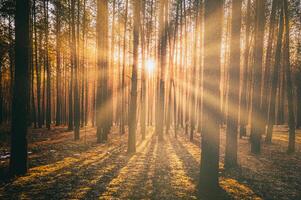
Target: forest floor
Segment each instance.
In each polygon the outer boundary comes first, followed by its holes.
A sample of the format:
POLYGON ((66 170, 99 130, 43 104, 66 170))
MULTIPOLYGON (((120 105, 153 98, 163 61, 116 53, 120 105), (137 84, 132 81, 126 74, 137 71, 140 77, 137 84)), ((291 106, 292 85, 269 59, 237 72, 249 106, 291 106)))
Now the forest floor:
MULTIPOLYGON (((152 127, 148 127, 147 140, 141 141, 138 134, 137 153, 131 155, 127 155, 127 136, 118 134, 117 129, 113 129, 108 144, 97 144, 95 135, 96 130, 90 127, 81 129, 81 141, 73 141, 73 134, 64 127, 53 127, 51 131, 44 129, 31 130, 29 137, 29 165, 30 169, 27 175, 8 180, 4 177, 8 163, 8 147, 6 143, 1 143, 0 152, 0 199, 141 199, 198 199, 197 189, 200 160, 199 135, 191 143, 184 134, 180 134, 176 140, 172 134, 166 135, 164 142, 158 142, 152 127)), ((221 145, 220 182, 221 187, 224 192, 220 194, 220 199, 274 199, 280 200, 291 199, 296 200, 301 198, 301 133, 299 129, 296 139, 296 153, 287 156, 286 149, 288 136, 286 128, 277 128, 274 134, 272 145, 263 144, 261 155, 251 155, 249 148, 249 142, 247 138, 239 139, 239 161, 240 167, 229 171, 223 169, 225 137, 222 133, 221 145)))

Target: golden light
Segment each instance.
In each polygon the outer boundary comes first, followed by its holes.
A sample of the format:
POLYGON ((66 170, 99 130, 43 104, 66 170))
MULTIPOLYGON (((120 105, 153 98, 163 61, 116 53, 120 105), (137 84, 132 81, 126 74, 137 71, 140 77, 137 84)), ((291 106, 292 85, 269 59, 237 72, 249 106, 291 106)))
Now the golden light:
POLYGON ((152 58, 150 58, 146 60, 146 69, 149 74, 153 74, 154 72, 156 63, 155 62, 152 58))

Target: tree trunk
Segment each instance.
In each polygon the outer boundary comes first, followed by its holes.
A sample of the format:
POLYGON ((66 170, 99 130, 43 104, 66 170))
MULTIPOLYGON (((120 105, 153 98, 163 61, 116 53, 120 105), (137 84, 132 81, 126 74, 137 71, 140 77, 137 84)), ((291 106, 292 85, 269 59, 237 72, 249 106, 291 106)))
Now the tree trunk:
POLYGON ((256 12, 255 17, 256 15, 255 26, 255 40, 254 49, 253 82, 253 90, 252 105, 251 128, 251 152, 256 154, 260 153, 261 147, 261 131, 260 127, 262 127, 263 122, 263 118, 260 107, 261 91, 262 69, 263 46, 265 19, 264 11, 265 9, 265 2, 261 0, 256 0, 256 7, 255 5, 256 12))
POLYGON ((137 77, 138 59, 139 37, 140 15, 140 1, 138 0, 133 0, 133 7, 134 11, 133 15, 134 19, 133 36, 133 64, 132 68, 131 87, 131 95, 129 107, 129 126, 128 147, 128 153, 135 153, 136 151, 136 129, 137 125, 136 118, 137 110, 136 112, 137 106, 137 77))
POLYGON ((266 54, 265 65, 263 81, 262 90, 262 94, 261 109, 263 113, 263 121, 264 119, 263 127, 261 127, 263 135, 266 131, 266 126, 268 123, 268 116, 269 100, 270 78, 271 80, 270 73, 270 66, 272 63, 271 56, 272 58, 272 51, 273 45, 275 21, 277 0, 273 0, 272 3, 271 14, 269 28, 268 40, 266 54))
POLYGON ((141 130, 142 140, 146 139, 145 138, 146 130, 146 77, 145 54, 146 54, 145 47, 145 13, 146 3, 144 0, 143 4, 142 13, 143 14, 142 19, 141 33, 141 45, 142 63, 141 82, 141 120, 140 122, 141 126, 141 130))
POLYGON ((232 17, 231 28, 232 30, 230 48, 230 54, 229 77, 229 90, 227 116, 226 139, 225 162, 225 167, 229 168, 237 166, 237 147, 238 143, 237 138, 238 129, 239 99, 239 94, 240 72, 240 43, 241 21, 241 14, 242 0, 233 0, 232 5, 232 17))
POLYGON ((125 85, 125 79, 126 61, 126 38, 127 26, 128 8, 128 0, 126 0, 126 3, 124 25, 123 43, 123 59, 122 76, 122 84, 121 88, 122 88, 121 111, 121 117, 120 130, 121 134, 124 134, 125 132, 125 116, 126 110, 125 101, 126 99, 125 94, 126 90, 125 85))
POLYGON ((80 138, 80 113, 79 94, 79 86, 78 81, 79 83, 78 76, 78 65, 77 42, 76 37, 75 18, 75 0, 71 0, 71 24, 72 50, 72 54, 71 54, 73 58, 74 74, 74 99, 74 138, 75 140, 79 140, 80 138))
POLYGON ((249 43, 250 38, 249 34, 250 30, 250 22, 251 4, 251 0, 248 0, 247 3, 246 25, 245 40, 244 59, 243 65, 242 72, 241 91, 240 113, 240 138, 247 135, 246 134, 246 128, 248 121, 247 98, 249 96, 247 95, 248 83, 247 85, 248 79, 248 73, 249 59, 250 41, 249 43))
MULTIPOLYGON (((283 30, 283 7, 284 6, 280 5, 281 10, 280 14, 277 41, 275 56, 275 62, 273 71, 272 82, 272 86, 270 92, 270 101, 269 110, 268 123, 267 134, 265 140, 266 143, 271 143, 272 139, 273 126, 275 122, 275 110, 276 98, 278 81, 279 77, 279 73, 281 62, 281 50, 282 46, 283 30)), ((273 9, 277 9, 278 6, 273 9)))
POLYGON ((220 94, 219 90, 220 84, 220 67, 221 65, 220 60, 221 44, 222 22, 222 18, 223 0, 215 1, 205 1, 204 20, 205 20, 204 41, 204 69, 203 73, 204 77, 203 84, 204 99, 203 101, 202 136, 201 145, 202 149, 201 154, 200 179, 199 189, 200 193, 208 196, 213 200, 219 185, 218 179, 219 163, 220 125, 221 112, 220 109, 220 94), (213 106, 212 103, 209 99, 206 99, 207 93, 215 97, 213 106), (213 19, 215 23, 211 23, 213 19))
POLYGON ((61 88, 61 55, 60 51, 61 45, 60 33, 61 29, 61 16, 60 18, 61 12, 61 8, 60 1, 58 0, 56 0, 56 77, 56 88, 57 92, 56 105, 56 126, 59 126, 61 123, 61 95, 62 97, 61 88))
POLYGON ((295 152, 295 118, 294 114, 293 95, 293 87, 291 77, 290 55, 289 46, 290 48, 289 40, 290 34, 289 25, 289 21, 288 4, 287 0, 284 0, 283 2, 285 25, 285 39, 284 48, 285 62, 284 60, 285 68, 285 75, 287 88, 286 91, 288 103, 288 116, 289 136, 289 141, 287 153, 291 153, 295 152))
POLYGON ((96 113, 97 135, 97 143, 103 143, 107 141, 108 130, 109 128, 107 116, 108 112, 108 107, 106 104, 108 94, 108 83, 107 79, 109 67, 108 58, 107 52, 108 52, 108 0, 98 0, 97 3, 97 63, 98 77, 97 84, 96 107, 96 113))
POLYGON ((26 0, 17 0, 16 3, 15 28, 15 65, 16 63, 15 72, 12 114, 11 142, 11 150, 10 165, 9 167, 11 175, 19 175, 27 173, 27 128, 28 112, 29 90, 29 56, 30 12, 30 1, 26 0))
POLYGON ((167 37, 167 21, 166 17, 167 7, 167 1, 165 0, 160 0, 159 23, 159 43, 158 54, 160 70, 159 80, 158 87, 159 85, 158 102, 158 107, 156 116, 157 118, 156 127, 156 131, 158 138, 159 142, 163 140, 164 120, 164 110, 165 88, 165 73, 166 59, 167 37))

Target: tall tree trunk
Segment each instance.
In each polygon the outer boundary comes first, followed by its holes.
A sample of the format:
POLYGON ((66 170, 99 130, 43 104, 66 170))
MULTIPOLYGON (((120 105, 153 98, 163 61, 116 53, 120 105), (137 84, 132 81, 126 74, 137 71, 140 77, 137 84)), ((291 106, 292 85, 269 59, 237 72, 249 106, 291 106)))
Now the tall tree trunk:
POLYGON ((133 15, 134 19, 133 36, 133 64, 132 68, 131 87, 131 95, 129 107, 129 126, 128 147, 128 153, 135 153, 136 151, 136 130, 137 124, 136 120, 137 108, 137 77, 138 59, 139 37, 140 15, 140 1, 138 0, 132 0, 134 12, 133 15))
MULTIPOLYGON (((36 78, 37 92, 37 109, 38 127, 41 128, 42 128, 42 124, 41 107, 41 70, 40 63, 41 65, 40 59, 41 61, 41 56, 42 55, 38 56, 38 38, 36 20, 36 0, 34 0, 33 3, 33 18, 34 44, 34 53, 35 59, 34 57, 35 63, 36 78)), ((41 33, 39 36, 39 46, 41 43, 41 33)), ((39 53, 41 54, 40 50, 39 53)))
POLYGON ((88 83, 88 70, 86 67, 86 50, 85 52, 86 44, 86 32, 87 28, 86 9, 86 0, 84 0, 83 5, 83 27, 82 34, 83 40, 82 59, 83 67, 82 65, 83 71, 83 86, 82 90, 84 90, 84 93, 82 94, 84 97, 83 101, 85 102, 84 106, 82 106, 82 111, 84 114, 84 125, 87 126, 88 122, 88 96, 89 92, 88 83), (83 110, 84 108, 84 112, 83 110))
POLYGON ((76 42, 77 44, 76 37, 75 18, 75 0, 71 0, 71 34, 72 40, 72 55, 74 67, 74 113, 74 138, 75 140, 79 140, 80 138, 80 129, 79 131, 80 125, 80 112, 79 95, 78 76, 78 60, 77 47, 76 42))
POLYGON ((232 12, 231 33, 230 54, 229 77, 229 90, 227 116, 226 139, 225 162, 225 167, 229 168, 237 166, 237 147, 238 143, 237 139, 239 106, 239 94, 240 72, 240 43, 241 21, 241 14, 242 0, 232 0, 232 12))
POLYGON ((125 85, 125 79, 126 61, 126 39, 127 27, 128 9, 128 0, 126 0, 125 9, 124 27, 123 42, 123 59, 122 76, 122 84, 121 88, 122 88, 121 111, 121 119, 120 130, 121 134, 124 134, 125 132, 125 116, 126 110, 125 101, 126 99, 125 94, 126 90, 125 85))
POLYGON ((108 94, 110 99, 112 99, 109 102, 110 109, 109 114, 109 122, 112 127, 114 119, 113 117, 114 105, 114 103, 113 105, 114 99, 114 93, 113 95, 114 89, 114 76, 115 58, 115 54, 114 56, 115 50, 115 20, 116 4, 116 0, 113 0, 112 5, 112 18, 111 37, 110 58, 109 77, 109 83, 108 94))
POLYGON ((74 73, 74 68, 73 49, 72 38, 71 34, 72 30, 71 7, 71 1, 73 0, 68 0, 69 8, 70 12, 69 13, 68 19, 69 25, 68 29, 69 35, 70 56, 70 77, 69 88, 68 107, 68 130, 73 130, 74 121, 73 106, 73 91, 74 73))
MULTIPOLYGON (((279 73, 281 62, 281 50, 282 46, 283 30, 283 5, 280 5, 281 10, 280 14, 277 41, 275 56, 275 62, 273 71, 272 82, 272 86, 270 92, 270 103, 269 108, 268 125, 266 139, 265 137, 265 142, 270 143, 271 143, 272 139, 273 126, 275 122, 275 110, 276 98, 278 81, 279 77, 279 73)), ((273 9, 277 9, 278 5, 273 9)))
POLYGON ((248 121, 248 115, 247 102, 248 96, 247 92, 248 86, 248 80, 249 62, 250 38, 250 33, 249 35, 250 29, 250 22, 251 4, 251 0, 248 0, 247 3, 246 23, 245 39, 244 59, 242 71, 241 91, 240 113, 240 118, 239 116, 240 122, 240 138, 247 135, 246 134, 246 128, 248 121))
POLYGON ((141 28, 141 45, 142 63, 141 82, 141 122, 140 120, 141 128, 141 133, 143 141, 145 139, 146 129, 146 75, 145 56, 146 53, 145 48, 145 17, 146 1, 143 1, 142 14, 142 24, 140 28, 141 28))
POLYGON ((29 90, 29 55, 30 21, 30 1, 26 0, 16 0, 15 31, 16 34, 15 39, 15 72, 12 113, 11 143, 11 150, 10 165, 9 167, 11 175, 19 175, 27 173, 27 128, 28 112, 29 90))
POLYGON ((60 1, 58 0, 56 0, 56 43, 56 86, 57 95, 56 100, 56 126, 59 126, 61 123, 61 95, 62 97, 61 88, 61 51, 60 53, 61 43, 60 35, 61 29, 61 16, 60 18, 61 12, 61 8, 60 1))
POLYGON ((197 79, 196 81, 197 62, 198 57, 197 54, 197 43, 198 39, 199 23, 199 10, 200 4, 199 0, 196 0, 195 7, 195 22, 194 39, 194 43, 193 50, 194 48, 192 59, 193 59, 192 63, 192 86, 191 101, 190 110, 191 114, 190 127, 191 125, 190 134, 190 141, 193 141, 195 128, 196 120, 195 110, 196 108, 196 88, 197 79))
POLYGON ((265 2, 261 0, 256 0, 256 3, 255 10, 256 8, 255 36, 254 52, 253 79, 253 88, 252 107, 251 130, 251 152, 256 154, 260 153, 261 147, 261 131, 260 127, 262 127, 263 121, 263 117, 260 108, 261 91, 262 69, 263 47, 264 30, 265 22, 265 13, 264 15, 265 7, 265 2))
MULTIPOLYGON (((49 38, 48 40, 49 34, 49 24, 48 5, 49 4, 48 0, 44 0, 43 3, 44 12, 45 18, 45 63, 45 68, 46 72, 44 72, 44 74, 46 73, 47 74, 46 87, 46 125, 47 129, 50 129, 51 119, 51 72, 49 58, 49 38)), ((44 82, 45 84, 45 79, 44 82)))
POLYGON ((96 112, 97 134, 97 143, 103 143, 107 141, 108 127, 107 117, 108 111, 108 107, 106 103, 108 94, 107 95, 108 89, 108 83, 107 79, 109 67, 107 51, 108 51, 108 0, 98 0, 97 3, 97 60, 98 76, 97 85, 96 108, 96 112))
POLYGON ((158 136, 158 140, 161 141, 163 140, 164 120, 164 113, 165 85, 165 74, 166 58, 167 38, 167 21, 166 17, 167 7, 167 1, 165 0, 160 0, 159 23, 159 49, 158 54, 160 70, 159 81, 158 86, 159 84, 158 108, 157 110, 158 114, 156 115, 157 119, 156 128, 156 132, 158 136))
MULTIPOLYGON (((36 110, 35 99, 34 74, 34 57, 33 40, 33 34, 34 26, 33 28, 34 23, 33 22, 34 18, 33 13, 31 13, 32 15, 30 19, 30 69, 31 77, 30 75, 31 81, 30 87, 31 93, 31 103, 30 107, 31 117, 31 124, 33 121, 33 124, 34 128, 38 128, 37 127, 36 110)), ((34 8, 32 3, 32 5, 32 11, 34 8)), ((3 105, 1 104, 0 104, 1 107, 3 105)), ((1 78, 0 80, 1 82, 1 78)))
POLYGON ((284 60, 285 67, 285 74, 287 89, 286 89, 288 104, 288 116, 289 136, 289 141, 287 153, 291 153, 295 152, 295 118, 294 114, 293 95, 293 88, 291 76, 290 56, 290 52, 289 47, 290 47, 289 40, 290 35, 289 24, 288 4, 287 0, 283 0, 284 15, 285 23, 285 38, 284 49, 285 61, 284 60))
POLYGON ((204 66, 203 77, 204 75, 203 86, 204 98, 203 103, 202 134, 201 147, 202 149, 201 154, 200 179, 199 189, 201 194, 207 195, 211 197, 215 195, 219 185, 218 178, 219 161, 220 127, 221 116, 220 105, 220 94, 219 90, 220 82, 220 69, 221 65, 220 61, 222 26, 222 16, 223 2, 222 0, 210 1, 209 0, 205 2, 204 18, 205 22, 204 39, 204 66), (211 101, 205 97, 209 94, 215 97, 213 106, 211 101))
POLYGON ((270 18, 269 30, 267 47, 266 54, 265 64, 263 80, 262 91, 262 96, 261 107, 263 119, 264 120, 261 132, 264 133, 266 132, 266 127, 268 120, 269 97, 270 81, 270 66, 272 62, 271 58, 272 56, 272 51, 273 45, 275 21, 277 0, 273 0, 272 3, 271 13, 270 18))

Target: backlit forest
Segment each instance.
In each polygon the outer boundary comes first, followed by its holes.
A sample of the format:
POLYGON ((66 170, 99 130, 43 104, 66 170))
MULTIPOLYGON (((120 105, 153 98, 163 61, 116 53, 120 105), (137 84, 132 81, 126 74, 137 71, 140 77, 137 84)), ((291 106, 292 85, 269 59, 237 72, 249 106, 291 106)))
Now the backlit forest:
POLYGON ((296 200, 301 198, 301 0, 0 0, 0 199, 210 199, 257 199, 296 200))

